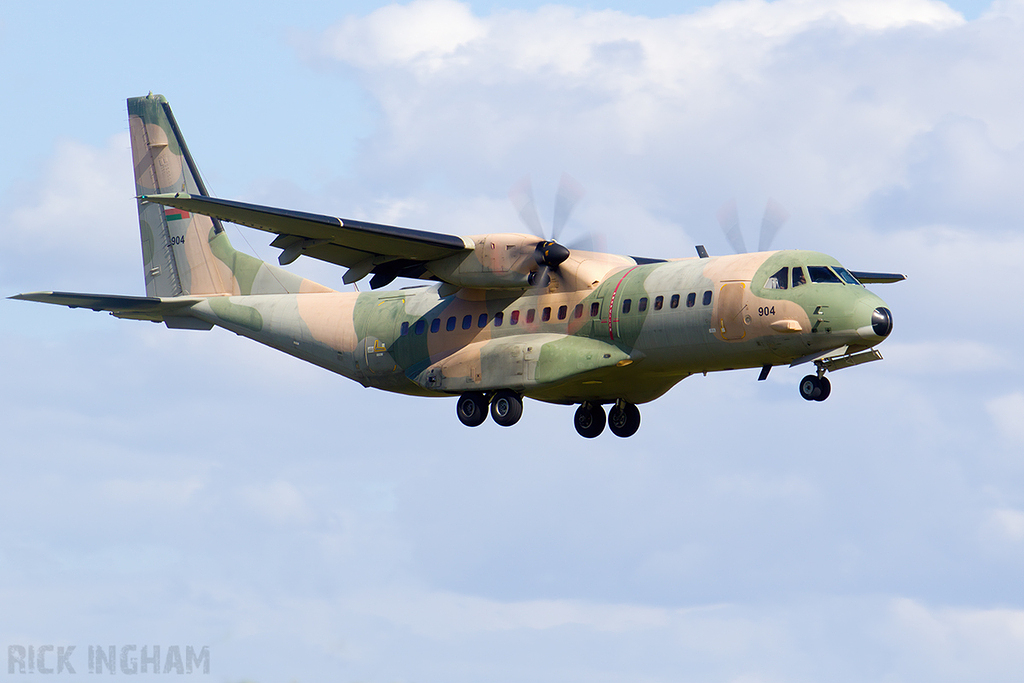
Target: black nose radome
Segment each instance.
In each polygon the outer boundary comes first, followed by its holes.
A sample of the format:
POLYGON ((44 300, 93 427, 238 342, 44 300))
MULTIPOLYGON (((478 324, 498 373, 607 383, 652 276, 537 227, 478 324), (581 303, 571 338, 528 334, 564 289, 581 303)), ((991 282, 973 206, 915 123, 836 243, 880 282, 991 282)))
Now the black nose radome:
POLYGON ((891 311, 884 307, 879 307, 874 310, 871 320, 872 328, 875 334, 880 337, 886 337, 891 333, 893 325, 891 311))

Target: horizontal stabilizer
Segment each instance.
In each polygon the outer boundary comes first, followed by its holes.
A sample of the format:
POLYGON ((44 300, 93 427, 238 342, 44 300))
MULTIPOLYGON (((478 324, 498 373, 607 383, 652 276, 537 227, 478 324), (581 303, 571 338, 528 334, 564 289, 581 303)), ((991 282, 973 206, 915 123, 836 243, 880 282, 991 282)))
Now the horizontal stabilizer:
POLYGON ((107 311, 116 317, 121 318, 164 322, 168 318, 180 318, 184 316, 186 309, 205 299, 197 297, 175 297, 171 298, 143 297, 65 292, 31 292, 8 297, 14 299, 68 306, 72 308, 87 308, 97 311, 107 311))
POLYGON ((864 284, 892 283, 905 280, 907 276, 897 273, 885 273, 861 271, 851 271, 852 275, 860 282, 864 284))

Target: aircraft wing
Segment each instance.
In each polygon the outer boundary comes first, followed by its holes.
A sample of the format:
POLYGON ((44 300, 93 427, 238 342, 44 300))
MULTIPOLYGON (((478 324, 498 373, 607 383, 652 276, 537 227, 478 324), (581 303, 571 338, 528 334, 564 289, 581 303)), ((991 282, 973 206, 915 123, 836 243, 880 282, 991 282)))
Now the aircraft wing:
POLYGON ((355 282, 371 272, 375 274, 370 285, 375 288, 386 284, 398 276, 417 278, 435 279, 424 267, 424 263, 471 250, 473 245, 460 237, 386 225, 258 205, 210 197, 178 193, 141 196, 142 200, 164 205, 277 234, 271 245, 283 249, 278 261, 284 266, 305 255, 349 268, 344 278, 345 283, 355 282))
POLYGON ((887 273, 860 271, 851 271, 851 273, 857 280, 863 284, 893 283, 907 279, 904 274, 894 273, 887 273))
POLYGON ((87 308, 97 311, 107 311, 116 317, 122 318, 160 322, 167 322, 167 318, 177 319, 186 317, 185 310, 204 299, 197 297, 183 297, 165 298, 91 294, 67 292, 31 292, 16 295, 8 298, 67 306, 73 308, 87 308))

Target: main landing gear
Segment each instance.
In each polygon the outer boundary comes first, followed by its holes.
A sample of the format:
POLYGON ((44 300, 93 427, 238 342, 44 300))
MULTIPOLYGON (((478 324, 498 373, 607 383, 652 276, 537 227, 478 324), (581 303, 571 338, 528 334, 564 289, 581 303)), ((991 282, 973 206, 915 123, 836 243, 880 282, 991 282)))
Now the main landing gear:
MULTIPOLYGON (((486 419, 489 411, 492 420, 498 425, 509 427, 515 424, 520 420, 523 410, 522 396, 511 390, 504 389, 490 394, 479 392, 471 392, 459 395, 456 406, 458 418, 465 426, 474 427, 481 425, 486 419)), ((602 405, 589 402, 583 402, 575 412, 574 425, 578 433, 585 438, 593 438, 599 436, 607 426, 613 434, 623 438, 631 436, 639 429, 641 418, 639 410, 634 404, 619 400, 609 410, 607 416, 602 405)))
POLYGON ((460 395, 457 402, 457 414, 459 419, 464 425, 472 427, 478 426, 484 422, 487 416, 489 406, 491 416, 495 423, 507 427, 516 424, 522 416, 523 408, 522 397, 510 390, 500 390, 489 396, 479 392, 472 392, 460 395))
POLYGON ((582 403, 577 410, 574 417, 574 425, 578 433, 585 438, 594 438, 601 434, 606 424, 613 434, 623 438, 631 436, 639 429, 641 419, 639 409, 633 404, 621 400, 616 402, 610 410, 606 418, 602 405, 586 402, 582 403))

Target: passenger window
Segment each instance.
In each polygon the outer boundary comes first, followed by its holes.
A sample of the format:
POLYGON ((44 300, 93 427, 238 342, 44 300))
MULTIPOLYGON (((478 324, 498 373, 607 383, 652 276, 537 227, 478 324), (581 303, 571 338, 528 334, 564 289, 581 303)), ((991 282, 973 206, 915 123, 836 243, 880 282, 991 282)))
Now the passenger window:
POLYGON ((644 297, 639 300, 638 305, 638 312, 642 312, 646 311, 648 303, 648 298, 644 297))
POLYGON ((780 289, 784 290, 788 288, 789 268, 787 267, 783 267, 768 278, 765 284, 765 289, 780 289))
POLYGON ((703 305, 707 306, 711 303, 712 299, 712 291, 704 291, 703 300, 703 305))
POLYGON ((622 306, 622 313, 625 314, 630 312, 631 308, 631 299, 624 299, 622 306))
POLYGON ((600 309, 599 308, 599 303, 595 301, 591 304, 590 315, 592 317, 598 317, 600 309))
POLYGON ((535 309, 528 309, 526 317, 526 323, 529 324, 534 322, 535 318, 535 309))
POLYGON ((401 324, 401 328, 400 335, 403 336, 407 335, 409 331, 409 324, 408 322, 404 322, 401 324))
POLYGON ((462 329, 467 330, 472 327, 472 315, 468 314, 464 316, 462 323, 462 329))
POLYGON ((574 310, 574 318, 578 319, 582 317, 584 312, 584 307, 582 303, 576 306, 574 310))
POLYGON ((558 314, 558 320, 565 320, 567 313, 567 306, 564 305, 559 307, 558 314))
POLYGON ((414 329, 416 335, 421 335, 425 332, 426 324, 424 320, 420 319, 420 320, 416 321, 414 329))
POLYGON ((511 314, 510 319, 510 325, 517 325, 519 321, 520 313, 518 310, 514 310, 511 314))
POLYGON ((482 328, 486 327, 488 320, 488 315, 485 313, 481 313, 478 318, 478 328, 482 328))
POLYGON ((812 283, 841 283, 841 281, 836 274, 831 271, 828 267, 820 266, 808 266, 808 275, 812 283))
POLYGON ((431 333, 437 333, 440 328, 440 321, 439 317, 432 320, 430 330, 431 333))
POLYGON ((692 292, 688 294, 686 303, 687 307, 692 307, 695 305, 696 297, 695 293, 692 292))
POLYGON ((493 320, 495 327, 500 327, 503 322, 503 312, 497 312, 493 320))
POLYGON ((679 307, 680 300, 680 294, 674 294, 670 300, 670 308, 674 309, 679 307))
POLYGON ((806 278, 805 280, 803 269, 800 267, 794 267, 792 277, 792 286, 795 287, 806 284, 806 278))
POLYGON ((446 331, 455 331, 457 321, 455 316, 453 316, 448 318, 446 325, 446 331))
POLYGON ((663 296, 659 296, 655 298, 654 305, 654 310, 660 310, 663 308, 664 298, 663 296))
POLYGON ((551 307, 545 307, 542 312, 542 322, 549 322, 551 315, 551 307))

